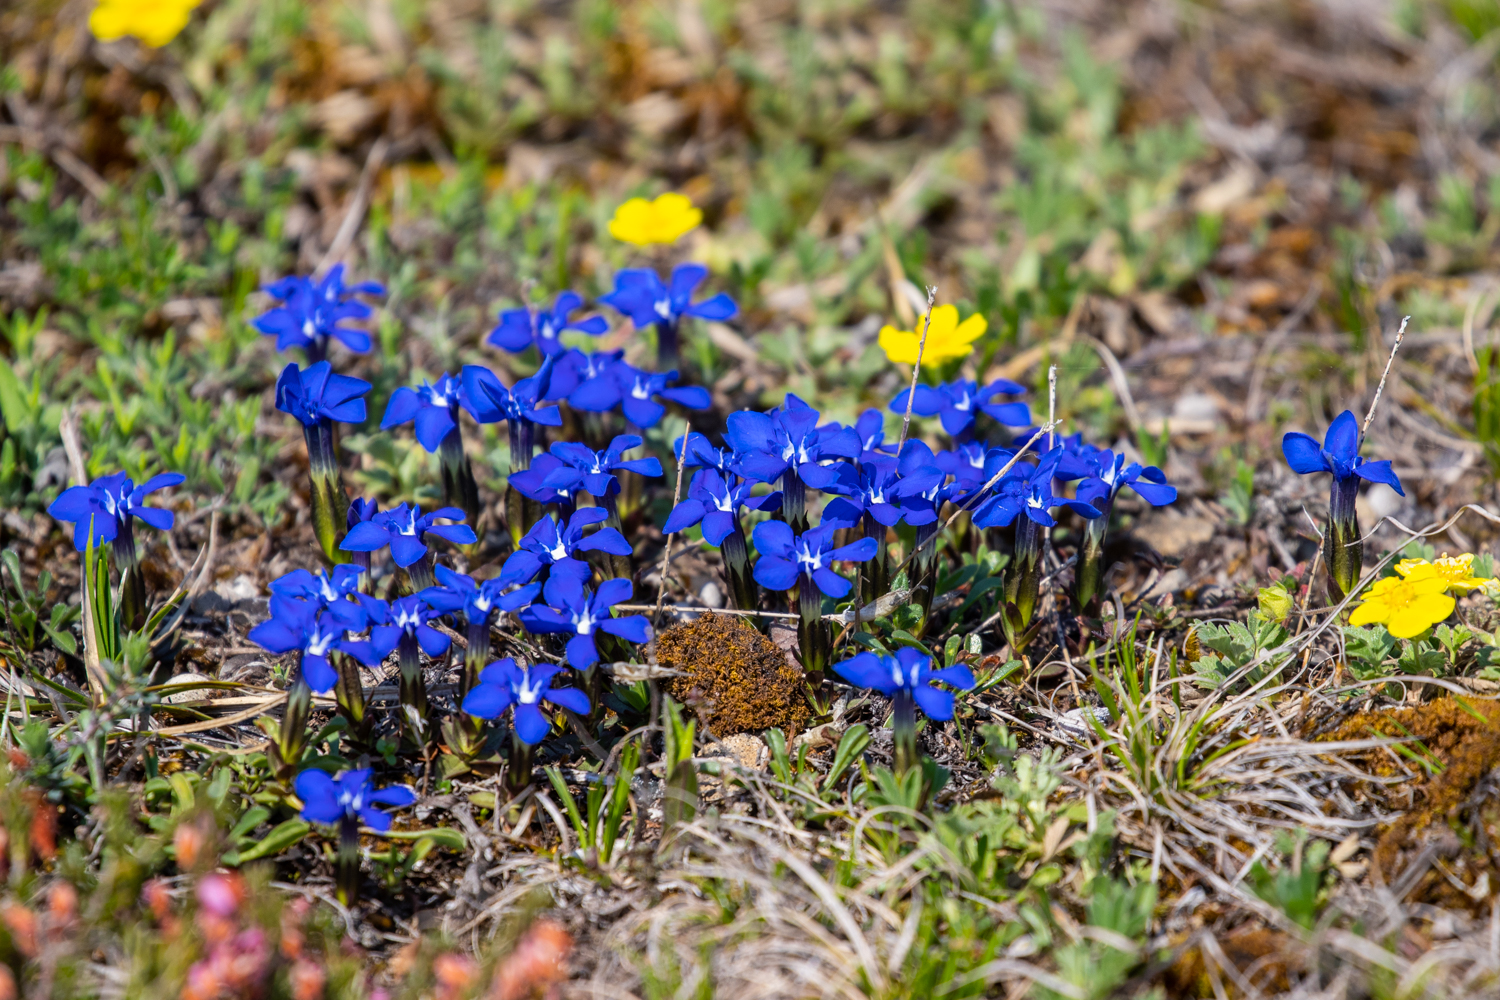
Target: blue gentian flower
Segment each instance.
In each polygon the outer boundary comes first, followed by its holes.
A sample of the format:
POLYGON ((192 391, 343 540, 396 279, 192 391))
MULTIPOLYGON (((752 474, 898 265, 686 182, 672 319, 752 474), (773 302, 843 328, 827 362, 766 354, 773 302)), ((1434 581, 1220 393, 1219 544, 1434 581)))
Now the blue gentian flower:
POLYGON ((429 621, 440 613, 428 603, 425 592, 421 595, 410 595, 391 602, 387 624, 372 626, 370 642, 375 649, 393 650, 403 635, 411 635, 428 656, 437 657, 447 652, 451 643, 451 637, 429 625, 429 621))
POLYGON ((556 357, 546 396, 547 400, 566 400, 575 409, 586 412, 604 412, 610 410, 620 402, 618 393, 619 383, 609 374, 615 365, 622 363, 624 350, 585 352, 575 349, 569 349, 556 357))
POLYGON ((838 495, 824 509, 821 524, 828 527, 851 527, 861 524, 866 514, 884 527, 891 527, 903 520, 914 526, 929 524, 937 518, 934 504, 922 494, 942 484, 945 476, 940 469, 929 467, 907 476, 899 475, 895 456, 884 456, 863 462, 857 467, 849 463, 837 463, 831 467, 835 476, 819 488, 838 495))
POLYGON ((874 538, 863 538, 851 544, 837 548, 833 547, 834 529, 826 525, 811 529, 800 535, 794 535, 787 523, 767 520, 755 526, 752 537, 760 557, 755 564, 754 578, 760 585, 772 590, 787 590, 798 584, 799 578, 807 578, 824 594, 837 599, 847 596, 851 588, 851 582, 829 567, 834 561, 867 561, 875 556, 879 546, 874 538))
POLYGON ((677 354, 677 329, 683 316, 694 316, 707 320, 727 320, 736 314, 738 308, 728 295, 721 293, 698 303, 691 302, 693 291, 708 276, 707 268, 700 264, 684 263, 673 269, 669 284, 664 284, 655 271, 650 269, 628 269, 617 272, 614 291, 599 299, 628 316, 638 331, 654 325, 658 332, 659 357, 669 365, 677 354))
POLYGON ((583 299, 573 291, 567 290, 559 294, 550 310, 522 308, 500 312, 499 323, 487 337, 487 343, 512 353, 521 353, 534 343, 544 356, 555 356, 566 350, 559 338, 562 331, 573 330, 597 337, 608 331, 608 322, 602 316, 593 316, 574 321, 569 319, 570 315, 582 307, 583 299))
POLYGON ((1037 464, 1021 462, 997 485, 994 495, 975 509, 973 523, 981 527, 1005 527, 1021 515, 1043 527, 1053 527, 1056 523, 1050 511, 1062 505, 1088 519, 1100 517, 1100 511, 1092 503, 1052 495, 1052 484, 1057 474, 1057 467, 1066 455, 1062 450, 1048 452, 1037 464))
POLYGON ((519 380, 511 389, 507 389, 490 369, 476 365, 464 365, 461 374, 462 388, 473 416, 479 423, 492 423, 504 421, 524 421, 547 426, 561 426, 561 416, 556 407, 542 405, 549 387, 554 363, 548 357, 535 375, 519 380))
POLYGON ((499 578, 507 584, 522 584, 532 582, 543 566, 557 564, 573 558, 575 551, 597 551, 615 555, 629 556, 633 551, 628 541, 616 529, 605 527, 589 535, 584 534, 584 528, 605 521, 608 513, 600 506, 578 509, 564 525, 551 516, 544 516, 522 537, 518 549, 505 560, 499 578))
POLYGON ((364 627, 369 612, 358 599, 365 596, 357 592, 362 571, 358 566, 347 564, 336 566, 329 572, 312 573, 305 569, 295 569, 271 582, 269 588, 272 594, 316 603, 329 611, 334 619, 349 629, 358 630, 364 627))
POLYGON ((558 407, 542 405, 549 389, 554 367, 553 359, 549 356, 544 360, 536 375, 519 380, 509 391, 490 370, 481 366, 464 366, 461 375, 464 394, 468 401, 471 415, 480 423, 506 422, 509 436, 511 472, 520 471, 529 467, 534 451, 536 425, 560 426, 562 421, 558 407))
POLYGON ((912 699, 928 717, 936 721, 950 721, 954 713, 954 694, 933 686, 935 681, 963 690, 975 687, 975 679, 967 667, 960 665, 934 670, 931 666, 931 658, 915 648, 901 647, 894 656, 863 652, 833 666, 833 670, 852 685, 877 691, 888 697, 904 694, 912 699))
POLYGON ((1076 489, 1077 500, 1091 503, 1106 512, 1122 488, 1128 487, 1154 507, 1174 503, 1177 497, 1177 489, 1168 484, 1162 471, 1156 467, 1144 467, 1138 463, 1125 464, 1125 456, 1106 449, 1096 449, 1085 459, 1092 468, 1076 489))
POLYGON ((977 412, 984 412, 1005 426, 1023 427, 1031 422, 1029 407, 1023 402, 994 402, 994 396, 1025 393, 1025 388, 1010 380, 1000 379, 979 390, 975 381, 960 379, 934 387, 918 384, 913 398, 911 388, 903 389, 890 404, 890 411, 904 415, 910 397, 912 412, 924 416, 939 416, 944 430, 951 436, 957 437, 967 432, 973 425, 977 412))
POLYGON ((1331 423, 1321 447, 1310 435, 1298 432, 1287 433, 1283 439, 1283 452, 1290 467, 1298 474, 1331 473, 1337 481, 1350 481, 1356 478, 1389 485, 1404 497, 1404 491, 1388 460, 1372 461, 1362 458, 1358 453, 1360 438, 1358 422, 1351 410, 1345 410, 1331 423))
POLYGON ((439 525, 434 523, 437 518, 463 521, 464 512, 455 507, 444 507, 423 516, 420 506, 413 507, 403 503, 390 510, 376 514, 370 521, 356 524, 339 544, 341 549, 352 552, 373 552, 390 545, 393 562, 405 569, 425 556, 429 550, 424 537, 430 534, 458 545, 474 544, 477 538, 472 528, 465 524, 439 525))
MULTIPOLYGON (((357 524, 370 521, 379 512, 378 501, 362 498, 357 498, 351 501, 346 512, 346 533, 357 524)), ((350 564, 367 573, 370 568, 370 552, 359 552, 350 554, 350 564)))
POLYGON ((299 773, 295 782, 296 794, 304 802, 300 817, 310 823, 336 824, 346 821, 357 821, 375 832, 385 833, 392 827, 392 819, 387 813, 374 807, 377 803, 401 808, 417 801, 416 793, 410 787, 397 785, 375 790, 371 781, 372 769, 364 768, 346 771, 336 778, 317 768, 310 768, 299 773))
POLYGON ((152 492, 179 485, 186 479, 182 474, 161 473, 137 487, 126 473, 120 472, 94 480, 88 486, 74 486, 64 490, 48 508, 48 513, 57 520, 75 523, 74 544, 79 553, 88 549, 91 522, 95 546, 124 537, 133 542, 132 519, 137 518, 159 530, 170 530, 174 523, 173 511, 143 505, 144 498, 152 492))
POLYGON ((314 426, 325 420, 346 423, 362 423, 366 417, 366 406, 363 397, 373 386, 362 379, 332 373, 330 362, 320 361, 302 370, 293 362, 284 368, 276 384, 275 393, 276 408, 295 417, 305 426, 314 426))
POLYGON ((744 479, 733 486, 717 468, 704 468, 695 473, 689 484, 686 498, 673 508, 662 528, 663 534, 674 534, 701 522, 704 539, 715 547, 721 545, 725 537, 738 529, 738 511, 743 505, 758 510, 770 510, 781 506, 781 495, 774 492, 764 497, 751 497, 754 482, 744 479))
POLYGON ((1404 491, 1388 460, 1370 461, 1360 457, 1361 430, 1352 411, 1345 410, 1331 423, 1321 447, 1314 438, 1299 432, 1287 433, 1283 439, 1283 453, 1291 469, 1299 474, 1332 473, 1329 507, 1329 526, 1324 535, 1324 557, 1336 589, 1335 599, 1340 599, 1357 587, 1362 565, 1362 539, 1358 524, 1356 502, 1360 480, 1387 484, 1403 497, 1404 491))
POLYGON ((432 384, 425 382, 417 387, 399 387, 393 393, 381 422, 381 429, 386 430, 408 423, 414 423, 416 439, 430 453, 436 452, 443 441, 457 426, 459 406, 468 407, 459 378, 443 374, 432 384))
POLYGON ((276 336, 278 351, 296 347, 306 350, 308 362, 318 362, 326 357, 328 339, 333 336, 357 354, 370 351, 371 341, 366 331, 342 326, 344 320, 369 318, 371 309, 351 297, 357 294, 382 295, 385 289, 378 283, 364 282, 345 289, 343 285, 344 264, 334 266, 316 286, 307 277, 291 276, 266 286, 264 290, 283 303, 250 322, 260 333, 276 336))
POLYGON ((528 469, 511 473, 508 478, 509 485, 524 496, 544 505, 557 504, 566 516, 571 514, 576 504, 575 495, 577 490, 557 488, 545 485, 546 480, 555 472, 567 469, 566 463, 549 453, 542 453, 535 458, 528 469))
POLYGON ((466 622, 487 624, 495 611, 513 612, 531 603, 541 588, 540 584, 531 584, 507 593, 507 583, 497 578, 481 582, 443 566, 437 566, 434 574, 440 586, 426 589, 418 595, 436 611, 443 613, 463 612, 466 622))
POLYGON ((609 373, 617 383, 623 415, 630 424, 642 428, 651 428, 659 423, 666 411, 666 407, 655 399, 659 396, 693 410, 705 410, 711 406, 711 396, 705 388, 697 386, 669 387, 668 383, 677 380, 678 374, 675 370, 657 373, 644 372, 622 362, 613 367, 609 373))
POLYGON ((862 444, 855 430, 832 423, 818 427, 819 413, 794 394, 788 394, 783 407, 765 414, 747 410, 729 414, 724 441, 738 454, 737 471, 743 476, 771 483, 790 468, 810 485, 816 486, 817 469, 821 461, 837 458, 858 458, 862 444))
POLYGON ((735 462, 735 454, 732 448, 721 448, 714 446, 708 437, 698 432, 688 432, 685 449, 681 434, 674 440, 672 450, 673 458, 678 458, 684 468, 712 468, 723 474, 732 472, 735 462))
POLYGON ((1059 479, 1084 477, 1076 490, 1077 499, 1091 504, 1100 511, 1100 516, 1088 522, 1076 555, 1075 594, 1080 609, 1088 609, 1098 591, 1104 568, 1104 543, 1115 499, 1121 489, 1128 486, 1151 505, 1159 506, 1175 502, 1178 490, 1166 483, 1164 474, 1157 467, 1143 467, 1138 463, 1125 464, 1125 456, 1076 441, 1067 444, 1064 458, 1058 463, 1059 479))
POLYGON ((507 657, 485 668, 480 676, 480 682, 464 698, 462 708, 465 713, 481 718, 494 719, 508 708, 514 708, 513 732, 526 745, 540 744, 550 730, 552 724, 541 711, 540 703, 544 701, 585 716, 592 706, 586 694, 577 688, 552 688, 551 681, 565 668, 556 665, 538 664, 522 667, 517 665, 513 658, 507 657))
POLYGON ((610 608, 631 598, 634 586, 628 579, 613 579, 603 582, 591 597, 578 576, 570 574, 553 574, 543 588, 544 604, 534 604, 517 615, 523 626, 533 634, 572 634, 566 645, 567 662, 575 669, 584 670, 598 662, 596 637, 601 631, 638 644, 648 641, 651 631, 644 615, 613 617, 610 608))
POLYGON ((885 418, 879 410, 871 408, 862 412, 853 426, 860 443, 859 461, 864 462, 874 458, 894 454, 894 445, 885 444, 884 426, 885 418))
POLYGON ((983 442, 970 441, 958 445, 954 448, 934 453, 931 463, 953 478, 959 492, 968 492, 983 486, 992 478, 994 473, 1016 454, 1012 449, 992 448, 983 442))
POLYGON ((327 659, 329 652, 342 651, 361 659, 369 654, 367 647, 347 638, 348 627, 315 602, 299 600, 281 595, 273 595, 270 604, 271 617, 250 630, 247 638, 273 653, 282 654, 297 650, 302 652, 302 674, 313 691, 324 694, 333 687, 337 679, 336 671, 327 659))
POLYGON ((552 445, 549 453, 561 462, 542 482, 543 486, 570 492, 581 490, 595 497, 611 496, 619 492, 620 484, 615 472, 625 470, 649 477, 660 477, 664 474, 658 458, 624 459, 624 453, 642 446, 643 440, 638 434, 616 435, 605 450, 596 452, 584 445, 570 442, 562 442, 552 445))

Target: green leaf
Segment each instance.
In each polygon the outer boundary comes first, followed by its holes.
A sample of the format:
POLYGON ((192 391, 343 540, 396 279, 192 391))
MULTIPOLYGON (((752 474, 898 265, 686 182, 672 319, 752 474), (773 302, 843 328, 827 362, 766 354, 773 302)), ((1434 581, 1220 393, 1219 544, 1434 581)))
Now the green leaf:
POLYGON ((0 357, 0 414, 3 418, 8 432, 12 432, 25 426, 31 422, 30 408, 26 405, 26 397, 19 380, 8 362, 0 357))
POLYGON ((437 828, 414 830, 392 830, 380 835, 389 839, 411 841, 430 840, 438 846, 455 851, 465 851, 468 844, 463 833, 456 829, 448 827, 437 828))
POLYGON ((270 811, 262 806, 254 806, 246 811, 230 832, 229 838, 232 842, 246 836, 254 829, 270 818, 270 811))
POLYGON ((829 770, 822 783, 824 791, 830 790, 870 743, 871 738, 868 727, 863 724, 856 724, 848 729, 841 739, 829 770))
POLYGON ((223 859, 224 863, 235 866, 282 852, 299 842, 310 832, 311 828, 306 821, 299 819, 290 819, 276 826, 262 839, 244 851, 227 853, 223 859))
POLYGON ((909 632, 903 629, 895 629, 892 633, 891 637, 893 641, 899 645, 917 649, 930 656, 930 652, 923 642, 909 632))

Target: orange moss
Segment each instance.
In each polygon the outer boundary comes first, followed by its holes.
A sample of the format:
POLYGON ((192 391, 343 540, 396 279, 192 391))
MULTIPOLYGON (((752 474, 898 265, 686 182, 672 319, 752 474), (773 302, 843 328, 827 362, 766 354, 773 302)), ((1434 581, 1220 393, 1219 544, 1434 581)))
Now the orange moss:
POLYGON ((706 614, 695 620, 672 628, 657 638, 657 656, 659 664, 682 672, 684 676, 670 679, 667 692, 706 717, 716 736, 780 727, 791 732, 804 727, 809 714, 802 674, 766 636, 732 616, 706 614))
MULTIPOLYGON (((1382 833, 1371 858, 1376 870, 1388 880, 1396 875, 1403 850, 1416 845, 1415 835, 1437 824, 1443 826, 1444 842, 1455 840, 1445 829, 1465 822, 1464 811, 1480 781, 1500 764, 1500 701, 1449 697, 1410 708, 1364 713, 1350 718, 1319 740, 1326 741, 1355 740, 1378 736, 1420 741, 1421 747, 1407 743, 1420 757, 1440 760, 1443 769, 1429 775, 1426 768, 1406 756, 1401 761, 1407 770, 1420 772, 1423 776, 1413 785, 1398 786, 1387 793, 1388 805, 1406 811, 1382 833), (1410 805, 1393 797, 1411 795, 1410 805)), ((1373 773, 1388 777, 1403 773, 1395 757, 1385 750, 1366 753, 1362 763, 1373 773)), ((1451 905, 1472 906, 1474 899, 1445 898, 1459 895, 1443 876, 1429 872, 1426 886, 1451 905)), ((1482 870, 1493 867, 1488 858, 1477 856, 1467 859, 1482 870)), ((1483 817, 1473 816, 1468 821, 1486 823, 1483 817)))

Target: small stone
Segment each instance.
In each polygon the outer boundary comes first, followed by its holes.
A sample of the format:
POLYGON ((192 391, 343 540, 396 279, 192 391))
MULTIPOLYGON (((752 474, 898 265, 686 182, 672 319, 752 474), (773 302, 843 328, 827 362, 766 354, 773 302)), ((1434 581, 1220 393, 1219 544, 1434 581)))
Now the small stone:
POLYGON ((769 760, 769 751, 765 743, 757 736, 747 733, 739 733, 724 737, 720 741, 733 755, 739 766, 748 770, 761 770, 769 760))
MULTIPOLYGON (((187 690, 177 691, 166 695, 162 700, 167 704, 180 704, 203 700, 209 697, 214 689, 208 688, 201 688, 196 690, 187 690)), ((169 686, 211 683, 213 679, 198 673, 187 672, 175 675, 165 683, 169 686)))
POLYGON ((1195 546, 1207 543, 1213 539, 1217 526, 1211 519, 1195 516, 1183 516, 1172 513, 1153 512, 1142 519, 1132 532, 1135 538, 1149 545, 1159 554, 1168 558, 1180 558, 1195 546))
POLYGON ((722 608, 724 603, 724 596, 717 583, 711 581, 704 584, 699 593, 699 600, 705 606, 716 609, 722 608))

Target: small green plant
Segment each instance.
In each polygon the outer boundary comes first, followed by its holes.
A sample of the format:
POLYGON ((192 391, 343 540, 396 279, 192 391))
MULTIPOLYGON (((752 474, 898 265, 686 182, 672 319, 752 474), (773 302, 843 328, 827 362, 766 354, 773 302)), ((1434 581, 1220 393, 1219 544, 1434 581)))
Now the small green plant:
POLYGON ((1330 850, 1328 842, 1317 840, 1307 843, 1305 832, 1294 837, 1283 836, 1279 845, 1282 853, 1291 856, 1289 863, 1272 871, 1259 860, 1252 866, 1247 879, 1256 895, 1275 906, 1303 928, 1312 929, 1323 901, 1323 878, 1330 850))

